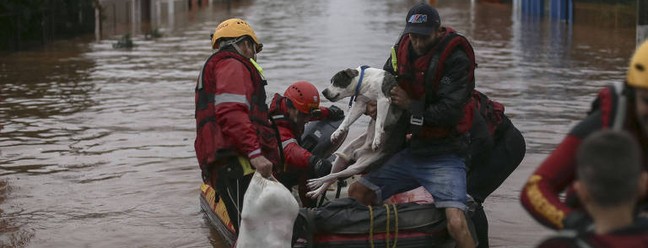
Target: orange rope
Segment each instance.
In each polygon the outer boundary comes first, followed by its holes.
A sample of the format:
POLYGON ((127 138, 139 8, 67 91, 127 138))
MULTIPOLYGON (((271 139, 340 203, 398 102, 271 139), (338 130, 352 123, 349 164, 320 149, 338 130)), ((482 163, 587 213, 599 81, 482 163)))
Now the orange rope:
POLYGON ((398 222, 398 213, 397 208, 395 204, 392 204, 394 215, 395 222, 394 229, 394 237, 393 248, 394 248, 398 247, 396 246, 398 238, 398 229, 399 231, 398 222))
POLYGON ((390 230, 390 211, 389 204, 385 204, 383 205, 386 209, 387 218, 386 223, 386 239, 385 237, 386 244, 386 248, 389 248, 390 230))

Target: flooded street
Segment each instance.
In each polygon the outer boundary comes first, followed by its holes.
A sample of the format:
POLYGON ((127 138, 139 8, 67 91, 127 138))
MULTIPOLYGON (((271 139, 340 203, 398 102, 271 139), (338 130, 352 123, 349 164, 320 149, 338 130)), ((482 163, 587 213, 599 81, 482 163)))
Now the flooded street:
MULTIPOLYGON (((87 37, 56 42, 35 50, 0 56, 0 246, 59 247, 223 247, 201 211, 199 201, 200 172, 193 151, 195 132, 194 109, 194 84, 204 60, 211 54, 209 35, 219 22, 230 17, 240 17, 249 21, 264 44, 258 59, 269 81, 268 94, 281 93, 293 81, 308 80, 322 90, 337 71, 362 65, 382 67, 403 28, 407 9, 418 1, 360 0, 349 1, 341 0, 313 1, 256 0, 234 2, 229 10, 225 4, 217 3, 187 10, 186 1, 179 1, 173 15, 160 20, 159 29, 165 36, 147 41, 142 34, 133 34, 133 49, 112 49, 118 36, 110 36, 99 42, 87 37)), ((623 79, 629 56, 635 47, 635 30, 584 22, 571 25, 515 15, 511 5, 480 4, 457 0, 438 2, 443 25, 451 26, 467 36, 473 44, 479 66, 476 72, 477 88, 506 105, 506 112, 527 139, 527 155, 522 164, 484 204, 490 223, 491 245, 495 247, 531 247, 551 232, 538 224, 519 206, 519 191, 529 175, 556 145, 573 124, 585 115, 598 89, 602 86, 623 79)), ((357 135, 368 119, 364 118, 351 129, 357 135)), ((335 104, 345 110, 346 100, 335 104)))

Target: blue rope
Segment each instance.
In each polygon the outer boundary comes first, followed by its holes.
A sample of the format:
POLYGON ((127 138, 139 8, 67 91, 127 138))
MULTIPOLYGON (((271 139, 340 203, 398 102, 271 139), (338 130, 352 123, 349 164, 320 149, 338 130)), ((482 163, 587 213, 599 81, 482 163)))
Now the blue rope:
POLYGON ((355 90, 354 94, 351 98, 349 102, 348 106, 350 109, 353 103, 356 99, 359 94, 359 91, 363 80, 365 68, 366 69, 370 67, 366 65, 364 65, 360 67, 361 71, 360 72, 360 76, 357 84, 355 90))

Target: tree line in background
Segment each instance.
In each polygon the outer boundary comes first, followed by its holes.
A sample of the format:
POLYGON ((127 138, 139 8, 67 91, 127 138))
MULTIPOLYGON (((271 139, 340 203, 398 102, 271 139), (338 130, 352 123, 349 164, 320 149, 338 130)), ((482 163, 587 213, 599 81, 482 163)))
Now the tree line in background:
POLYGON ((50 41, 57 39, 70 37, 81 34, 92 33, 95 27, 95 11, 93 1, 83 0, 0 0, 0 51, 14 51, 42 45, 50 41))

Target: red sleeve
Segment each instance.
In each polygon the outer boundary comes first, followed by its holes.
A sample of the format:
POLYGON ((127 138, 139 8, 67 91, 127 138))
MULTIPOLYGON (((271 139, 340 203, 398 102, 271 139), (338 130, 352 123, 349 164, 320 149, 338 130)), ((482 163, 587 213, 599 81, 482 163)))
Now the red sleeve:
POLYGON ((315 118, 313 118, 309 121, 315 121, 324 120, 328 119, 329 115, 329 109, 326 107, 319 107, 321 114, 315 118))
POLYGON ((251 158, 256 156, 250 156, 251 152, 260 155, 260 153, 254 152, 261 148, 256 133, 256 129, 253 125, 249 117, 249 112, 252 101, 253 85, 250 74, 246 66, 234 59, 227 59, 217 64, 217 69, 214 73, 216 78, 217 84, 215 100, 215 111, 217 123, 221 128, 226 140, 232 144, 236 150, 243 154, 247 155, 251 158))
POLYGON ((553 237, 544 241, 536 246, 536 248, 564 248, 581 247, 576 245, 575 244, 575 239, 573 238, 559 237, 553 237))
POLYGON ((563 229, 563 220, 571 210, 559 199, 559 194, 567 189, 575 179, 576 160, 575 157, 576 152, 582 140, 572 135, 568 135, 531 176, 525 185, 522 190, 520 199, 523 207, 538 221, 542 224, 553 229, 563 229))
POLYGON ((312 155, 309 151, 300 146, 289 128, 282 126, 278 126, 279 131, 281 138, 285 161, 286 166, 289 171, 300 170, 304 170, 308 168, 309 164, 309 160, 312 155))

